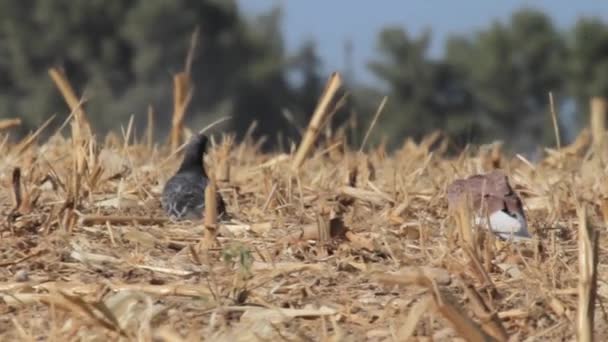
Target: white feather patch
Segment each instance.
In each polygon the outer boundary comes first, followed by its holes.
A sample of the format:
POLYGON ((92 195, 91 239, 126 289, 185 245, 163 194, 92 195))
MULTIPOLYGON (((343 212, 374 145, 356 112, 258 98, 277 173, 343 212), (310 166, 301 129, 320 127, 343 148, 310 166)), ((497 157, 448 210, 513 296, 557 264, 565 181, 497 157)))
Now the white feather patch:
MULTIPOLYGON (((524 216, 515 212, 514 217, 503 211, 497 211, 492 213, 489 218, 490 222, 489 226, 491 230, 501 237, 506 239, 513 238, 515 241, 523 238, 532 238, 527 229, 527 222, 524 216)), ((475 223, 479 225, 483 225, 487 224, 485 217, 483 219, 476 215, 475 219, 475 223)))

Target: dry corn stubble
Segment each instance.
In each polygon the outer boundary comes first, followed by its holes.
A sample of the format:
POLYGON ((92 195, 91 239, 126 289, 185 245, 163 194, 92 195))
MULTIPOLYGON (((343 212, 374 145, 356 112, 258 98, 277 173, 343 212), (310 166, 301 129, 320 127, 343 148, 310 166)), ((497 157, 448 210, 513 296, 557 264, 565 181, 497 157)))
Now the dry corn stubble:
POLYGON ((216 220, 210 211, 206 222, 167 222, 157 202, 161 179, 174 172, 165 153, 152 153, 150 143, 134 146, 127 127, 124 141, 102 143, 73 125, 75 142, 58 138, 47 141, 28 140, 3 146, 12 162, 0 165, 0 181, 5 185, 1 231, 0 276, 0 339, 93 340, 158 337, 170 340, 210 338, 217 341, 242 338, 291 339, 387 340, 411 337, 449 340, 458 336, 473 340, 520 340, 589 339, 592 332, 599 341, 608 338, 608 324, 595 303, 608 297, 602 270, 606 268, 607 250, 596 247, 606 243, 606 234, 595 235, 590 229, 605 221, 605 194, 598 188, 600 164, 584 156, 589 133, 570 146, 564 146, 538 163, 510 157, 498 149, 488 155, 487 167, 502 166, 513 175, 513 185, 521 192, 538 245, 498 245, 484 237, 483 227, 471 227, 465 210, 458 221, 448 220, 445 184, 477 171, 480 160, 468 150, 455 158, 444 155, 440 133, 432 133, 419 144, 410 140, 395 154, 375 148, 361 157, 358 146, 341 145, 340 154, 311 143, 302 160, 292 156, 259 153, 259 140, 222 146, 218 158, 220 178, 215 185, 223 195, 231 215, 230 221, 216 220), (102 151, 110 151, 128 167, 115 177, 100 177, 96 170, 110 168, 109 159, 98 158, 102 151), (25 151, 44 151, 44 159, 33 160, 29 173, 19 175, 19 194, 12 188, 14 168, 27 163, 25 151), (195 246, 207 237, 215 240, 202 257, 195 246), (582 215, 578 199, 570 194, 585 194, 586 215, 582 215), (417 229, 415 239, 402 234, 403 229, 417 229), (451 240, 455 231, 461 240, 451 240), (297 178, 291 171, 297 165, 297 178), (60 158, 71 153, 75 158, 60 158))

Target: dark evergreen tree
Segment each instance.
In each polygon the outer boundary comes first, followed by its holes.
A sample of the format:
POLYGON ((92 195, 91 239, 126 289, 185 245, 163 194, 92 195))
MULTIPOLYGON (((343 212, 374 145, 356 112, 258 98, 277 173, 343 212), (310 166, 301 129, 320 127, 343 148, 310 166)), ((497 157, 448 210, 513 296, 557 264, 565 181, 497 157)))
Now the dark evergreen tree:
POLYGON ((588 19, 584 18, 579 20, 568 36, 568 66, 566 74, 569 76, 569 92, 575 100, 577 105, 577 111, 580 122, 588 119, 588 106, 590 97, 597 96, 608 97, 608 25, 603 22, 599 19, 588 19))
MULTIPOLYGON (((283 108, 308 113, 310 99, 317 96, 318 82, 313 59, 291 66, 284 50, 280 28, 281 12, 277 8, 257 18, 247 19, 240 13, 235 0, 118 0, 110 2, 98 0, 55 1, 35 0, 18 1, 0 0, 0 116, 19 116, 25 119, 25 128, 32 128, 53 113, 65 114, 69 111, 48 75, 49 67, 62 67, 77 91, 85 94, 87 114, 98 131, 116 127, 133 114, 143 122, 148 105, 154 105, 157 115, 157 123, 169 123, 172 107, 172 74, 184 70, 193 31, 198 28, 197 48, 192 60, 190 72, 194 88, 187 116, 188 125, 197 128, 219 116, 232 114, 234 118, 232 127, 242 134, 254 119, 260 120, 259 133, 273 137, 280 131, 293 136, 281 114, 283 108), (287 81, 287 73, 293 68, 303 70, 306 79, 303 87, 294 87, 287 81)), ((301 59, 315 57, 314 47, 309 46, 301 59)), ((164 134, 169 125, 162 124, 160 133, 164 134)))
MULTIPOLYGON (((389 86, 389 100, 383 120, 388 135, 394 137, 403 137, 407 135, 419 137, 436 129, 443 129, 458 136, 464 135, 470 128, 471 123, 469 110, 470 100, 466 89, 463 85, 457 68, 441 61, 435 61, 430 59, 427 52, 431 36, 429 30, 416 38, 410 38, 403 29, 393 28, 382 31, 379 38, 379 49, 384 59, 370 63, 371 70, 389 86)), ((402 139, 393 139, 393 143, 400 144, 402 139)))
POLYGON ((551 137, 552 133, 548 108, 548 92, 554 91, 556 99, 562 99, 565 82, 563 70, 565 62, 565 46, 562 36, 553 26, 550 19, 542 13, 534 10, 524 9, 513 14, 508 24, 496 22, 488 29, 480 31, 470 37, 455 37, 447 44, 446 62, 454 66, 463 73, 463 81, 472 96, 472 107, 477 122, 483 132, 484 140, 503 139, 520 142, 524 145, 539 141, 540 136, 551 137))

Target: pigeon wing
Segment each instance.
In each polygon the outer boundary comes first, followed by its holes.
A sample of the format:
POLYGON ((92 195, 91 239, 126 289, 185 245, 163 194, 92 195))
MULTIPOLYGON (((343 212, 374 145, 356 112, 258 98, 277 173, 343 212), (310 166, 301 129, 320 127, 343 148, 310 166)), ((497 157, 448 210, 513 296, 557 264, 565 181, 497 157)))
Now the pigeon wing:
POLYGON ((161 199, 161 203, 165 211, 169 216, 177 219, 192 218, 202 218, 204 207, 204 193, 206 184, 205 179, 201 176, 186 174, 177 174, 168 181, 165 185, 161 199))

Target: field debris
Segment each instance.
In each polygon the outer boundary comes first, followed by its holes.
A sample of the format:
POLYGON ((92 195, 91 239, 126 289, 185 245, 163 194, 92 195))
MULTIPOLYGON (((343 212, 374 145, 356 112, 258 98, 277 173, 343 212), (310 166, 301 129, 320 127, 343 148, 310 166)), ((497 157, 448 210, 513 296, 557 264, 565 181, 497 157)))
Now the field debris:
MULTIPOLYGON (((160 192, 177 165, 170 163, 184 137, 179 119, 174 122, 172 139, 163 147, 132 143, 129 127, 121 140, 112 132, 105 139, 89 133, 85 114, 61 72, 51 71, 72 111, 72 130, 65 137, 60 130, 46 140, 39 139, 40 130, 19 142, 3 141, 0 168, 2 224, 0 228, 0 340, 135 340, 188 341, 204 338, 216 341, 282 340, 367 341, 421 340, 560 340, 608 338, 608 325, 599 304, 608 298, 606 234, 599 234, 608 217, 607 181, 601 154, 585 152, 593 147, 586 129, 573 145, 547 151, 538 163, 503 151, 499 143, 449 156, 444 133, 434 132, 417 143, 409 138, 398 151, 388 152, 383 144, 364 153, 359 146, 348 146, 344 128, 325 139, 317 134, 325 120, 315 118, 306 143, 290 153, 263 153, 249 137, 237 144, 231 134, 209 147, 210 181, 206 202, 213 203, 218 192, 225 201, 227 215, 221 217, 213 204, 207 208, 203 219, 169 221, 160 205, 160 192), (534 237, 521 241, 497 238, 474 217, 518 209, 534 237)), ((331 77, 328 90, 332 98, 340 78, 331 77)), ((331 115, 327 98, 318 113, 331 115)))

